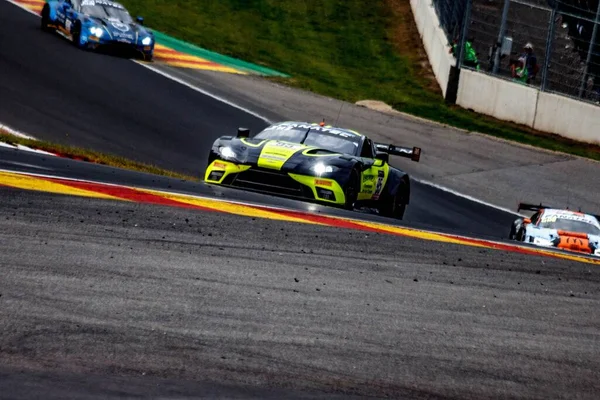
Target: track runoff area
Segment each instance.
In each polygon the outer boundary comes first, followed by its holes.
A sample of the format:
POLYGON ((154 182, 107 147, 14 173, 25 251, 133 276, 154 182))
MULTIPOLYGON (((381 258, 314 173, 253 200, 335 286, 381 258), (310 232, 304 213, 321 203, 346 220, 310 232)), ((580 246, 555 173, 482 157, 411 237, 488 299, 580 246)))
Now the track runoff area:
POLYGON ((523 254, 551 257, 592 264, 600 265, 600 260, 574 254, 569 254, 519 245, 499 242, 388 224, 319 214, 275 207, 167 192, 142 188, 81 180, 77 180, 61 177, 4 171, 0 171, 0 185, 11 188, 75 196, 142 203, 182 208, 203 212, 221 212, 245 217, 270 219, 296 223, 311 224, 385 234, 418 239, 428 241, 515 252, 523 254))

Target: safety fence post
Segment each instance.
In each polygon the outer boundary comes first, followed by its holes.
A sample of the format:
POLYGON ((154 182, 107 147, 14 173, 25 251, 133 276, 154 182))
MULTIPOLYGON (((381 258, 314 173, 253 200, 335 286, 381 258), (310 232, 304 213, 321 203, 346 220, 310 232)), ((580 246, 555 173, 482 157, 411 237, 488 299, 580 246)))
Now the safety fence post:
POLYGON ((585 65, 585 67, 579 92, 579 98, 582 98, 587 83, 589 66, 593 54, 599 26, 600 20, 600 3, 599 1, 594 23, 594 28, 593 28, 591 40, 585 65))
POLYGON ((457 99, 458 90, 460 75, 460 69, 462 65, 464 54, 464 50, 470 22, 472 6, 472 0, 467 0, 464 14, 463 23, 461 29, 461 35, 459 41, 457 44, 458 50, 455 55, 456 59, 456 66, 450 68, 449 79, 446 94, 445 101, 450 104, 455 104, 457 99))
POLYGON ((469 27, 471 16, 472 4, 472 0, 467 0, 465 10, 463 22, 461 32, 460 38, 460 42, 458 47, 458 51, 456 55, 457 59, 457 67, 459 70, 462 66, 469 27))
POLYGON ((555 25, 558 3, 555 3, 550 16, 550 23, 546 45, 546 55, 542 72, 542 80, 541 84, 540 89, 543 93, 545 91, 547 86, 548 70, 550 65, 552 54, 552 46, 554 38, 555 30, 555 25))
POLYGON ((510 0, 505 0, 504 3, 501 24, 498 36, 493 68, 493 74, 498 74, 499 67, 500 63, 500 49, 505 35, 509 9, 510 7, 510 0))

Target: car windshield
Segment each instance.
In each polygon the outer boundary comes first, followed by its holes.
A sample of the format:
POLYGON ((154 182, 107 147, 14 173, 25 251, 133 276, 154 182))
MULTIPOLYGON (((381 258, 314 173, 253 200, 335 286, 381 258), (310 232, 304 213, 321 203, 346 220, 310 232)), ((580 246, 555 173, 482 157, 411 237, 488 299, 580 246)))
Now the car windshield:
POLYGON ((594 225, 590 223, 579 220, 566 219, 562 218, 557 218, 555 221, 541 222, 539 226, 542 228, 554 229, 566 231, 597 235, 600 235, 600 229, 594 225))
POLYGON ((254 137, 256 139, 280 140, 295 143, 299 143, 338 153, 356 155, 360 142, 360 135, 352 135, 341 131, 343 135, 330 132, 341 132, 332 130, 329 132, 326 130, 320 130, 320 127, 310 128, 291 128, 287 127, 280 129, 267 129, 261 132, 254 137))
POLYGON ((133 21, 126 9, 103 5, 97 4, 93 5, 83 6, 82 11, 83 13, 92 17, 107 19, 114 19, 124 23, 129 23, 133 21))

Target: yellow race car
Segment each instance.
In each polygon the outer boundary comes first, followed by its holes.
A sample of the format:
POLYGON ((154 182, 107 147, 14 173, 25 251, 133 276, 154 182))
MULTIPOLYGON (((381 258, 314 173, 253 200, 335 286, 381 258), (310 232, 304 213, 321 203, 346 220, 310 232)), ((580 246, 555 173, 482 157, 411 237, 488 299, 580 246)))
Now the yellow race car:
POLYGON ((228 186, 298 198, 350 209, 365 207, 377 209, 380 215, 402 219, 410 197, 410 182, 408 174, 389 165, 389 154, 405 157, 419 162, 421 149, 416 147, 411 148, 374 143, 368 137, 351 130, 328 126, 323 123, 281 122, 268 127, 251 138, 249 129, 239 128, 236 136, 222 136, 215 141, 209 154, 205 178, 206 183, 228 186))

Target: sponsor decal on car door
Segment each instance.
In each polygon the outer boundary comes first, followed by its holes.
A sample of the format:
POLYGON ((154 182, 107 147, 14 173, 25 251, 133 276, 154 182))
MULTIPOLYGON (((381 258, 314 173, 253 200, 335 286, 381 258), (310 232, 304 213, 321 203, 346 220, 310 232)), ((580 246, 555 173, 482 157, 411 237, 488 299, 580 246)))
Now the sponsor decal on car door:
POLYGON ((358 200, 378 200, 381 194, 389 176, 389 167, 387 163, 384 162, 379 165, 374 164, 362 173, 361 186, 361 190, 358 197, 358 200))

